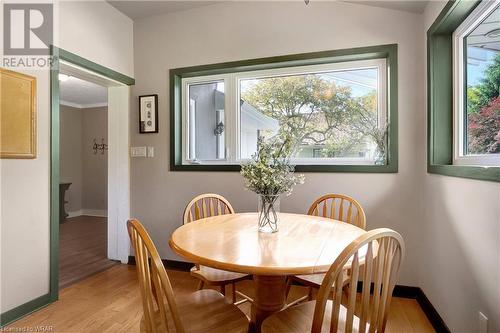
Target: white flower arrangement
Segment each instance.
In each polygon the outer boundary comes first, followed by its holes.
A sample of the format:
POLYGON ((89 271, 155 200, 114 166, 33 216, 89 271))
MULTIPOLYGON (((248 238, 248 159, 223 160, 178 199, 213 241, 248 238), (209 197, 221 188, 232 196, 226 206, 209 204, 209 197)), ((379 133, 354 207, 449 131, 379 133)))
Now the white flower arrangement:
POLYGON ((297 146, 297 141, 292 134, 284 134, 282 133, 267 140, 260 138, 258 140, 258 150, 252 157, 250 161, 241 166, 241 173, 245 180, 245 187, 258 194, 268 196, 272 196, 284 194, 291 195, 294 186, 298 184, 303 184, 305 178, 303 174, 294 174, 295 166, 290 164, 290 159, 297 146))

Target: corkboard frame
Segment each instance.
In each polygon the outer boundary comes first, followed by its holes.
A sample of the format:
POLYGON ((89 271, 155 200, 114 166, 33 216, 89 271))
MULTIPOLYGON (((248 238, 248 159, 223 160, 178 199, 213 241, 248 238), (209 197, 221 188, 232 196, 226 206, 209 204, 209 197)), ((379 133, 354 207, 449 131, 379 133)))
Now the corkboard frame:
POLYGON ((0 68, 0 95, 1 99, 0 106, 0 120, 2 128, 0 130, 0 158, 5 159, 32 159, 36 158, 37 139, 36 120, 36 79, 35 77, 0 68), (19 122, 15 128, 15 134, 11 131, 5 131, 4 124, 11 126, 15 122, 19 122), (16 98, 23 100, 29 99, 28 103, 15 103, 16 98), (22 89, 22 85, 28 84, 28 89, 22 89), (13 87, 10 84, 19 84, 19 88, 13 87), (19 112, 12 112, 16 107, 19 112))

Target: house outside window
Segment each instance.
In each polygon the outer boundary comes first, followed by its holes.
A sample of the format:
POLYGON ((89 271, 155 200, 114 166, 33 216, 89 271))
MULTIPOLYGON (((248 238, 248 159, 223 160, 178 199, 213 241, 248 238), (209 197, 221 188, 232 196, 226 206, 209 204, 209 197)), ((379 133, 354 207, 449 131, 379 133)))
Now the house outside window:
POLYGON ((259 65, 227 67, 231 64, 220 64, 172 70, 172 155, 174 170, 235 170, 256 153, 259 138, 271 139, 282 131, 293 131, 299 134, 297 151, 292 160, 299 170, 328 170, 317 166, 361 167, 353 171, 382 172, 397 172, 397 161, 396 64, 397 50, 394 44, 378 48, 383 51, 386 47, 390 52, 372 52, 368 55, 354 53, 343 57, 341 61, 335 57, 302 60, 297 62, 267 63, 264 58, 249 62, 263 61, 259 65), (391 120, 395 122, 391 130, 391 120))

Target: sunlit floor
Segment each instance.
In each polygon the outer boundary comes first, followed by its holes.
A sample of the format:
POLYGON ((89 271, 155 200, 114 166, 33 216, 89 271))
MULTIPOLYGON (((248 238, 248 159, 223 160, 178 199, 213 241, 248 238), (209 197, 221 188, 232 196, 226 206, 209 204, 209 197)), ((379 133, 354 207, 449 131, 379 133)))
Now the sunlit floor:
MULTIPOLYGON (((21 328, 41 326, 52 326, 52 332, 139 332, 140 321, 142 314, 142 307, 136 274, 134 266, 120 264, 61 290, 59 301, 43 309, 8 326, 21 328)), ((416 301, 412 299, 394 298, 391 307, 387 329, 386 332, 413 332, 418 333, 435 332, 416 301)), ((197 280, 191 277, 188 272, 174 271, 169 270, 168 273, 177 296, 197 290, 197 280)), ((252 297, 252 281, 244 281, 239 283, 237 288, 252 297)), ((290 300, 306 294, 307 290, 301 287, 292 287, 290 294, 290 300)), ((239 306, 248 316, 250 307, 247 302, 239 306)), ((230 296, 230 287, 227 295, 230 296)))

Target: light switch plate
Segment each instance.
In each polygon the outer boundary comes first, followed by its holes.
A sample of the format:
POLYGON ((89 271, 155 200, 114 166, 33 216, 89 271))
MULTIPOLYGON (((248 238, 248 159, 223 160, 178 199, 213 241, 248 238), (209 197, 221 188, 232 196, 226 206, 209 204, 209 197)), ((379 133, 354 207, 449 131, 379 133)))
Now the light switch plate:
POLYGON ((478 333, 488 333, 488 319, 483 313, 479 311, 478 313, 479 317, 479 328, 478 333))
POLYGON ((154 147, 150 146, 148 147, 147 148, 147 157, 151 157, 150 158, 154 157, 154 147))
POLYGON ((131 147, 131 157, 146 157, 147 155, 147 151, 145 146, 143 147, 131 147))

